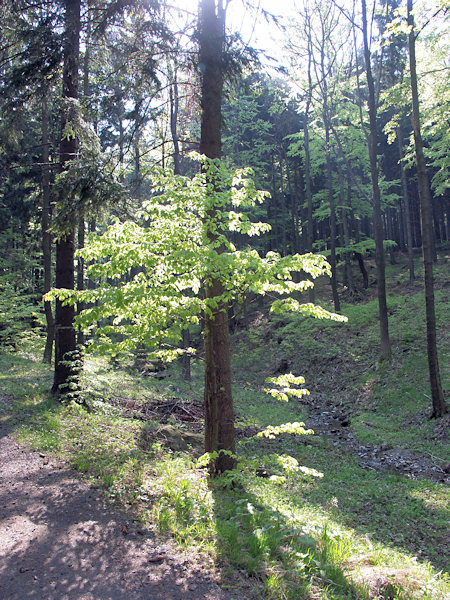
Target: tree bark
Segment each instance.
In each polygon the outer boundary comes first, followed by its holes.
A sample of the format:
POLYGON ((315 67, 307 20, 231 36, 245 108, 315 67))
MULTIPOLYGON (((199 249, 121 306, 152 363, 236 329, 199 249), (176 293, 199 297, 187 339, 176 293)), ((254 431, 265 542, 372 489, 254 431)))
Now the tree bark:
POLYGON ((351 187, 350 182, 348 182, 347 195, 347 203, 345 200, 345 189, 344 174, 341 168, 338 172, 340 190, 340 194, 342 206, 341 213, 343 233, 344 243, 345 248, 344 253, 345 267, 345 277, 347 288, 352 295, 355 291, 354 286, 352 267, 350 245, 350 239, 348 219, 348 214, 351 209, 351 187))
POLYGON ((432 417, 441 417, 447 410, 440 379, 436 334, 436 323, 434 297, 433 264, 433 239, 432 204, 420 125, 419 101, 417 79, 415 49, 415 37, 414 20, 412 12, 413 6, 412 0, 407 0, 408 24, 410 29, 409 36, 409 54, 412 101, 412 122, 414 137, 417 171, 421 216, 422 244, 424 268, 427 344, 428 363, 432 400, 432 417))
POLYGON ((403 149, 401 135, 401 130, 399 129, 397 133, 399 150, 399 163, 402 188, 402 196, 404 209, 403 213, 404 217, 406 233, 406 241, 408 258, 409 272, 409 283, 412 284, 415 279, 413 253, 413 247, 412 230, 410 201, 408 191, 407 180, 405 170, 402 163, 403 155, 403 149))
MULTIPOLYGON (((304 117, 303 129, 304 137, 305 163, 305 189, 307 205, 307 248, 309 252, 313 251, 314 234, 313 211, 312 189, 311 182, 311 156, 309 138, 309 113, 312 100, 311 55, 312 51, 310 47, 310 37, 308 40, 308 91, 304 117)), ((309 301, 315 303, 315 287, 309 288, 309 301)))
POLYGON ((331 284, 334 307, 335 311, 340 312, 340 302, 337 287, 336 256, 336 214, 334 200, 332 175, 330 133, 330 113, 328 87, 327 79, 328 75, 325 63, 325 53, 326 37, 329 33, 326 29, 326 22, 321 18, 322 37, 320 43, 320 75, 316 70, 317 83, 321 87, 322 97, 322 116, 324 124, 325 134, 325 148, 328 200, 330 211, 330 217, 329 221, 330 229, 330 255, 331 277, 331 284))
MULTIPOLYGON (((205 451, 219 453, 211 467, 211 473, 217 474, 233 468, 236 462, 234 457, 235 449, 234 414, 231 387, 231 372, 227 307, 226 303, 221 303, 209 314, 205 313, 204 339, 205 343, 205 384, 204 397, 205 419, 205 451), (233 456, 224 453, 220 450, 230 451, 233 456)), ((223 89, 223 74, 225 23, 225 14, 221 0, 217 0, 217 10, 215 0, 201 0, 199 30, 200 34, 199 67, 202 74, 201 99, 201 130, 200 153, 212 159, 219 158, 221 154, 221 109, 223 89)), ((213 275, 204 287, 205 298, 214 298, 222 295, 224 290, 222 282, 219 277, 213 275)), ((211 208, 209 218, 214 219, 220 209, 211 208)), ((210 243, 214 243, 214 233, 208 230, 207 234, 210 243)))
MULTIPOLYGON (((84 279, 85 271, 85 262, 83 257, 78 256, 77 261, 77 290, 81 291, 85 289, 85 283, 84 279)), ((77 244, 78 249, 84 248, 85 244, 85 219, 81 216, 78 223, 77 244)), ((77 346, 83 346, 85 342, 85 338, 83 330, 80 327, 77 332, 77 346)), ((85 308, 84 302, 79 301, 77 304, 77 314, 80 314, 85 308)))
MULTIPOLYGON (((169 89, 170 113, 170 126, 173 146, 174 148, 173 156, 174 170, 174 174, 181 174, 180 148, 178 134, 178 117, 179 101, 177 77, 177 70, 175 66, 173 76, 172 74, 173 80, 169 89)), ((182 372, 183 379, 187 381, 191 381, 191 356, 186 352, 184 352, 181 358, 182 372)), ((188 327, 182 330, 182 345, 185 350, 190 346, 190 333, 188 327)))
MULTIPOLYGON (((50 218, 50 188, 49 165, 49 149, 48 128, 49 120, 47 100, 47 90, 43 91, 41 108, 42 114, 42 144, 43 146, 42 159, 43 164, 42 169, 42 240, 43 258, 44 278, 44 294, 48 293, 51 288, 51 236, 49 232, 50 218)), ((55 330, 55 325, 51 301, 45 301, 44 305, 47 327, 47 331, 46 342, 43 357, 43 362, 49 364, 51 363, 55 330)))
MULTIPOLYGON (((52 391, 56 393, 67 391, 67 387, 77 376, 77 370, 70 361, 74 356, 76 349, 76 338, 74 324, 74 318, 75 310, 73 305, 63 306, 62 301, 57 298, 55 316, 55 367, 52 391)), ((63 90, 62 94, 63 102, 67 99, 78 99, 79 39, 80 27, 80 0, 65 0, 65 31, 63 81, 63 90)), ((56 287, 70 290, 74 290, 74 249, 75 235, 73 227, 58 239, 56 246, 56 266, 55 283, 56 287)), ((64 136, 64 132, 68 119, 67 106, 63 105, 61 116, 60 167, 61 173, 65 168, 66 163, 76 157, 77 149, 77 138, 64 136)), ((70 202, 70 199, 60 196, 59 201, 70 202)))
POLYGON ((373 215, 376 252, 377 282, 380 328, 380 360, 391 360, 391 347, 389 335, 385 277, 385 257, 383 245, 383 234, 380 191, 378 177, 378 171, 377 150, 378 146, 377 139, 376 107, 374 81, 372 75, 370 51, 368 41, 366 0, 361 0, 362 8, 363 36, 365 63, 368 91, 369 125, 369 153, 373 200, 373 215))
POLYGON ((313 204, 312 197, 311 174, 311 157, 309 139, 309 113, 312 101, 312 78, 311 74, 312 48, 310 26, 310 19, 308 14, 307 17, 308 53, 308 66, 307 70, 308 80, 308 89, 305 109, 303 126, 305 158, 305 188, 307 204, 307 218, 308 222, 307 235, 307 250, 312 253, 314 240, 313 219, 313 204))
MULTIPOLYGON (((90 63, 91 29, 91 2, 88 0, 87 7, 87 19, 85 43, 85 48, 83 64, 83 97, 85 101, 90 95, 89 77, 90 63)), ((83 257, 78 256, 77 263, 77 290, 81 291, 85 289, 85 262, 83 257)), ((85 242, 85 230, 86 226, 84 216, 80 214, 79 219, 77 237, 77 248, 80 249, 84 248, 85 242)), ((77 343, 79 347, 85 345, 85 338, 83 330, 80 327, 77 332, 77 343)), ((84 302, 77 302, 77 314, 80 314, 85 308, 84 302)), ((88 105, 86 102, 86 110, 88 105)))
POLYGON ((331 277, 331 285, 335 312, 340 312, 340 301, 337 288, 336 255, 336 215, 333 190, 332 174, 330 148, 329 124, 328 117, 328 108, 326 100, 324 100, 324 105, 323 114, 325 129, 325 144, 327 180, 328 196, 330 211, 330 255, 331 277))

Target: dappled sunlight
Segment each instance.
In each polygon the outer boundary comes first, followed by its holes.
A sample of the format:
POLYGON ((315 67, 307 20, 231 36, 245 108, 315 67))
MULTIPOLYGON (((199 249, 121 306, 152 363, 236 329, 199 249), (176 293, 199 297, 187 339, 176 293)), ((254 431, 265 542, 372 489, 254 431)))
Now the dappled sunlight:
POLYGON ((216 598, 213 585, 207 576, 182 567, 190 563, 179 553, 175 553, 168 543, 163 544, 149 532, 144 536, 138 533, 125 514, 112 509, 97 492, 73 478, 73 472, 44 464, 39 457, 29 456, 15 445, 13 451, 9 448, 5 470, 9 472, 27 472, 24 461, 33 463, 36 468, 14 490, 13 498, 4 486, 0 494, 1 516, 1 531, 9 534, 0 536, 0 548, 4 557, 0 570, 0 584, 11 600, 31 600, 36 598, 37 590, 46 597, 68 598, 72 597, 107 598, 111 597, 137 599, 149 594, 156 600, 164 600, 168 597, 192 598, 189 586, 195 586, 201 596, 216 598))
MULTIPOLYGON (((427 586, 433 589, 433 598, 445 598, 445 580, 441 580, 439 568, 432 568, 427 561, 421 562, 401 539, 394 541, 387 536, 381 536, 377 530, 372 529, 380 515, 372 505, 368 510, 377 513, 372 527, 369 523, 355 526, 355 516, 351 512, 348 516, 340 509, 338 500, 334 498, 327 504, 306 499, 308 495, 303 492, 301 482, 295 482, 288 492, 283 485, 273 488, 269 482, 260 482, 251 487, 257 506, 261 506, 271 514, 275 511, 289 529, 290 535, 298 537, 327 553, 327 559, 344 573, 348 582, 357 584, 358 589, 367 584, 374 593, 377 584, 380 589, 389 582, 410 589, 411 593, 427 586), (421 583, 415 583, 418 579, 421 583)), ((312 486, 320 493, 321 481, 312 486)), ((403 530, 404 524, 398 524, 398 534, 403 530)), ((377 597, 375 593, 369 597, 377 597)), ((349 490, 344 491, 347 495, 349 490)))
MULTIPOLYGON (((224 478, 210 480, 205 469, 198 469, 193 457, 201 453, 202 435, 196 423, 185 423, 177 413, 159 413, 172 416, 167 424, 141 421, 147 413, 141 407, 180 404, 181 413, 195 409, 201 396, 200 372, 188 385, 181 381, 175 365, 166 380, 145 378, 125 364, 126 372, 92 356, 87 367, 89 390, 95 410, 90 413, 77 406, 64 406, 42 398, 42 385, 30 370, 24 389, 32 392, 16 405, 17 415, 7 418, 16 429, 19 425, 17 414, 21 414, 20 435, 38 448, 59 452, 78 470, 99 483, 108 499, 121 504, 145 525, 173 538, 181 547, 201 550, 207 563, 211 560, 221 569, 223 581, 243 597, 256 591, 278 599, 290 593, 306 599, 342 600, 346 595, 361 598, 388 597, 395 586, 406 591, 406 598, 445 598, 446 583, 439 574, 444 556, 443 524, 446 516, 442 487, 423 480, 415 481, 359 467, 354 456, 333 445, 325 430, 321 435, 296 435, 308 430, 307 404, 275 401, 261 391, 259 384, 246 382, 235 385, 239 454, 243 459, 243 471, 224 478), (320 474, 324 477, 312 477, 306 473, 320 474)), ((84 527, 82 520, 69 526, 69 534, 80 538, 87 546, 102 533, 95 524, 84 527)), ((46 520, 41 508, 33 516, 26 515, 34 525, 46 520)), ((71 563, 84 572, 87 564, 79 561, 71 563)), ((48 537, 44 530, 36 529, 41 539, 48 537)), ((74 586, 88 586, 87 578, 74 586)), ((107 562, 102 570, 109 581, 107 562)), ((16 386, 18 379, 11 378, 9 386, 16 386)))

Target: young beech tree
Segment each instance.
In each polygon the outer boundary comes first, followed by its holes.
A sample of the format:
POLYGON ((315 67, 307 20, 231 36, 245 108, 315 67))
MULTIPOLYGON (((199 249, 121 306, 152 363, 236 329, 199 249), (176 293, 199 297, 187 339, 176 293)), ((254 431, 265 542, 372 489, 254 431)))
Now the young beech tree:
MULTIPOLYGON (((84 328, 97 327, 95 348, 115 354, 126 352, 144 343, 152 355, 169 361, 186 351, 193 353, 193 349, 182 349, 182 331, 204 316, 206 323, 228 302, 241 301, 249 293, 275 296, 271 306, 273 311, 289 310, 342 321, 346 319, 308 303, 302 304, 288 296, 314 285, 310 280, 293 282, 292 273, 301 271, 313 278, 324 273, 330 274, 330 267, 324 257, 311 254, 281 257, 278 253, 270 252, 264 257, 249 248, 238 251, 229 239, 229 232, 252 236, 268 231, 271 227, 264 223, 253 223, 239 210, 254 207, 267 193, 256 191, 247 171, 231 171, 220 160, 201 157, 202 171, 192 179, 162 171, 153 175, 154 196, 144 203, 140 217, 143 224, 116 221, 102 236, 91 236, 86 248, 81 251, 89 267, 89 275, 101 282, 97 289, 80 291, 60 290, 54 292, 62 301, 71 304, 80 300, 90 306, 78 319, 84 328), (203 292, 214 280, 221 284, 211 292, 203 292)), ((235 465, 219 461, 222 455, 230 457, 233 449, 221 447, 219 437, 213 443, 205 436, 206 451, 218 453, 212 472, 221 472, 235 465)), ((216 428, 224 415, 216 413, 209 417, 216 428)), ((222 349, 212 343, 211 351, 215 356, 222 349)), ((205 331, 205 344, 210 343, 209 332, 205 331)), ((228 426, 234 429, 232 412, 228 426)), ((222 310, 228 328, 227 314, 222 310)))

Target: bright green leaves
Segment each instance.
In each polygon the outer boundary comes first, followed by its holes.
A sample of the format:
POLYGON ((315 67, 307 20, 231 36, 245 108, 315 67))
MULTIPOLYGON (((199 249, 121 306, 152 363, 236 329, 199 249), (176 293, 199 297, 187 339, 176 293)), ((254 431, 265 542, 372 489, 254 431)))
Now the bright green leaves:
MULTIPOLYGON (((266 379, 266 382, 275 384, 278 388, 265 388, 264 391, 276 399, 283 401, 288 402, 290 396, 299 398, 305 395, 309 395, 309 391, 306 389, 292 388, 291 384, 298 386, 304 384, 305 382, 304 378, 300 376, 294 376, 291 372, 277 377, 270 377, 266 379)), ((300 426, 304 427, 304 423, 301 423, 300 426)))
MULTIPOLYGON (((177 357, 181 351, 178 347, 182 330, 199 321, 201 313, 209 313, 223 303, 243 300, 249 292, 274 296, 273 310, 297 310, 307 314, 339 320, 346 319, 309 304, 301 305, 295 300, 281 297, 303 291, 314 284, 309 280, 294 282, 294 274, 305 273, 314 278, 331 270, 324 257, 311 254, 282 257, 273 251, 262 257, 253 249, 236 250, 228 238, 229 230, 252 236, 269 231, 270 226, 264 223, 254 223, 241 211, 262 202, 267 193, 256 190, 248 169, 232 170, 221 161, 198 157, 202 171, 191 179, 157 169, 152 174, 154 195, 143 204, 139 223, 115 221, 101 236, 91 236, 87 245, 80 253, 88 265, 89 278, 97 281, 96 289, 77 292, 58 290, 53 294, 68 302, 83 301, 88 308, 77 319, 82 328, 97 327, 99 345, 110 353, 125 352, 139 344, 144 344, 166 360, 177 357), (204 298, 198 292, 214 278, 221 282, 221 295, 204 298)), ((301 390, 292 390, 293 395, 298 395, 301 390)))
POLYGON ((277 314, 288 311, 293 312, 300 312, 304 315, 322 319, 329 319, 340 322, 345 322, 349 319, 342 315, 328 311, 322 307, 309 303, 302 304, 293 298, 289 298, 285 299, 277 300, 272 304, 271 311, 277 314))
POLYGON ((294 422, 292 423, 287 423, 277 426, 269 426, 260 432, 256 434, 256 437, 265 437, 269 439, 275 439, 276 436, 285 433, 301 435, 313 435, 314 431, 311 429, 306 429, 304 423, 300 422, 294 422))

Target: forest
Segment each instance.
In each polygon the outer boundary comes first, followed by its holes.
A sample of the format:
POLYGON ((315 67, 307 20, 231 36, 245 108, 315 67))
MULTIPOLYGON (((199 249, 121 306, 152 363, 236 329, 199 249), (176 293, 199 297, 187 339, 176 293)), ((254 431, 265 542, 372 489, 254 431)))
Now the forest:
POLYGON ((258 600, 444 600, 450 596, 448 537, 450 465, 448 393, 449 338, 450 162, 449 0, 36 0, 4 0, 0 7, 0 507, 0 597, 10 600, 258 600))

